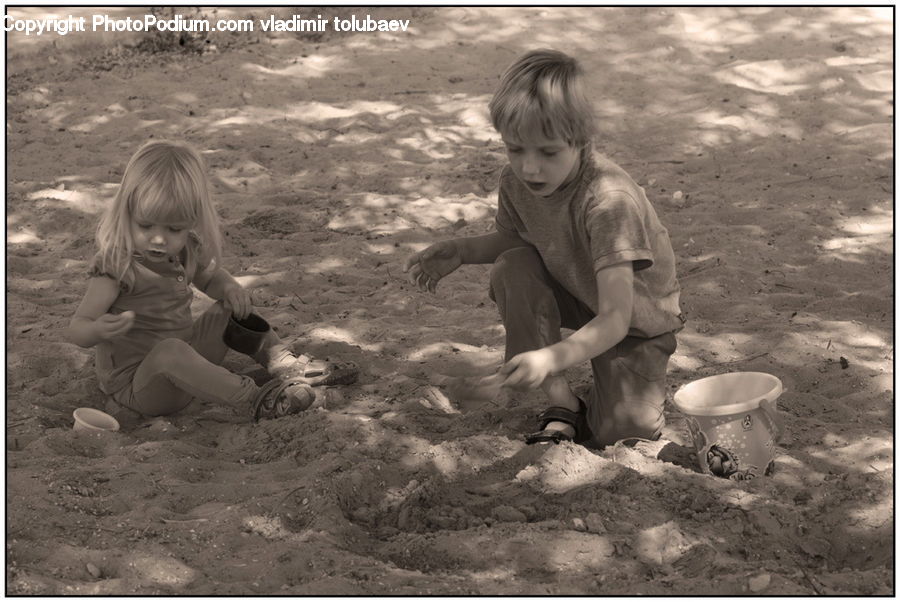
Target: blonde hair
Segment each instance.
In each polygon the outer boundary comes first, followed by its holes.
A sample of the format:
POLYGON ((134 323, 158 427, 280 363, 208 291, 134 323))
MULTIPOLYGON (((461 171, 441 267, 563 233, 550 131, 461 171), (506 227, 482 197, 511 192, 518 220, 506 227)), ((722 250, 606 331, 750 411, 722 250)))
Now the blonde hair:
POLYGON ((111 205, 101 219, 97 231, 100 270, 122 280, 128 270, 134 247, 131 231, 132 220, 143 220, 161 223, 187 223, 200 242, 200 255, 197 259, 200 266, 205 268, 211 260, 221 265, 222 241, 219 219, 210 197, 204 163, 197 151, 183 143, 163 141, 150 141, 142 146, 132 157, 127 165, 119 188, 111 205))
POLYGON ((595 119, 593 109, 584 91, 582 67, 575 59, 561 52, 549 49, 537 49, 529 52, 517 59, 503 74, 499 87, 489 104, 491 120, 496 130, 502 134, 509 134, 523 141, 532 139, 537 130, 547 138, 562 138, 572 145, 579 148, 588 144, 596 133, 595 119))

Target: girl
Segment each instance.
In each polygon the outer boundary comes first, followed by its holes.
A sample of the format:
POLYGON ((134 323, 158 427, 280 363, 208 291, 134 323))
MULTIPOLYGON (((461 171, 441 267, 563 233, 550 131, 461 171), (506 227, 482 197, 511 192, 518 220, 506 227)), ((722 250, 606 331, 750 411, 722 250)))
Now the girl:
POLYGON ((260 388, 248 377, 235 374, 220 365, 227 350, 222 336, 231 314, 242 320, 252 312, 251 295, 221 266, 222 240, 218 217, 210 197, 202 159, 194 149, 179 143, 152 141, 141 147, 129 161, 114 201, 96 230, 99 250, 90 267, 87 291, 67 330, 71 341, 82 347, 96 347, 96 368, 101 390, 120 404, 147 416, 172 414, 186 407, 193 397, 248 407, 254 419, 282 417, 324 404, 324 391, 310 387, 316 384, 347 384, 354 381, 358 372, 351 368, 332 370, 318 366, 312 371, 308 357, 296 358, 270 329, 261 351, 252 357, 276 377, 260 388), (193 297, 190 283, 218 302, 193 323, 190 308, 193 297))

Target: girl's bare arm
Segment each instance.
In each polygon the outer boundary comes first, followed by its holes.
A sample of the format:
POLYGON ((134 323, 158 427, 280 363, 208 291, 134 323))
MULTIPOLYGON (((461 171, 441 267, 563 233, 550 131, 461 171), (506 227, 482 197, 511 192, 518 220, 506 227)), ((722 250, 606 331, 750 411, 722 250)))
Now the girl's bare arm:
POLYGON ((195 286, 213 299, 220 300, 224 299, 228 289, 238 288, 242 288, 229 272, 223 268, 214 268, 201 274, 194 280, 195 286))
POLYGON ((109 314, 108 311, 119 294, 119 287, 117 282, 107 277, 99 276, 89 279, 87 290, 66 331, 66 338, 75 344, 87 348, 92 347, 101 341, 116 337, 128 331, 133 323, 134 315, 131 311, 116 315, 109 314))

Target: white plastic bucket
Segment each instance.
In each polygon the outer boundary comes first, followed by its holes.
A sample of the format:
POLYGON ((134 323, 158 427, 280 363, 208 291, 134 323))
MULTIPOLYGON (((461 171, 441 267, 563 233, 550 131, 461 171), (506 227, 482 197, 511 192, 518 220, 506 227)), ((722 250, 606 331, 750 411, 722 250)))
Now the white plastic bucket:
POLYGON ((99 410, 91 408, 78 408, 73 413, 74 421, 74 430, 91 431, 95 432, 110 431, 118 431, 120 427, 119 423, 114 417, 99 410))
POLYGON ((736 479, 751 478, 770 473, 773 465, 776 444, 782 434, 777 415, 776 401, 783 391, 782 383, 776 376, 759 372, 735 372, 708 377, 690 383, 680 388, 673 397, 674 405, 685 416, 701 468, 704 473, 736 479))

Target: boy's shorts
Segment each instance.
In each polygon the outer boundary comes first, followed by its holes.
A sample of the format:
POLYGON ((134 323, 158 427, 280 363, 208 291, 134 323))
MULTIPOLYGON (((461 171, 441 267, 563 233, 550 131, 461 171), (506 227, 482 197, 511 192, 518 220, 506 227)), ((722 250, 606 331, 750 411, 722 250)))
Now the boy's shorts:
POLYGON ((584 443, 591 447, 602 447, 627 437, 654 439, 658 438, 665 423, 663 411, 666 394, 666 373, 668 361, 677 346, 675 335, 671 332, 652 338, 627 337, 610 350, 592 359, 593 385, 587 400, 587 419, 591 432, 591 439, 584 443))

